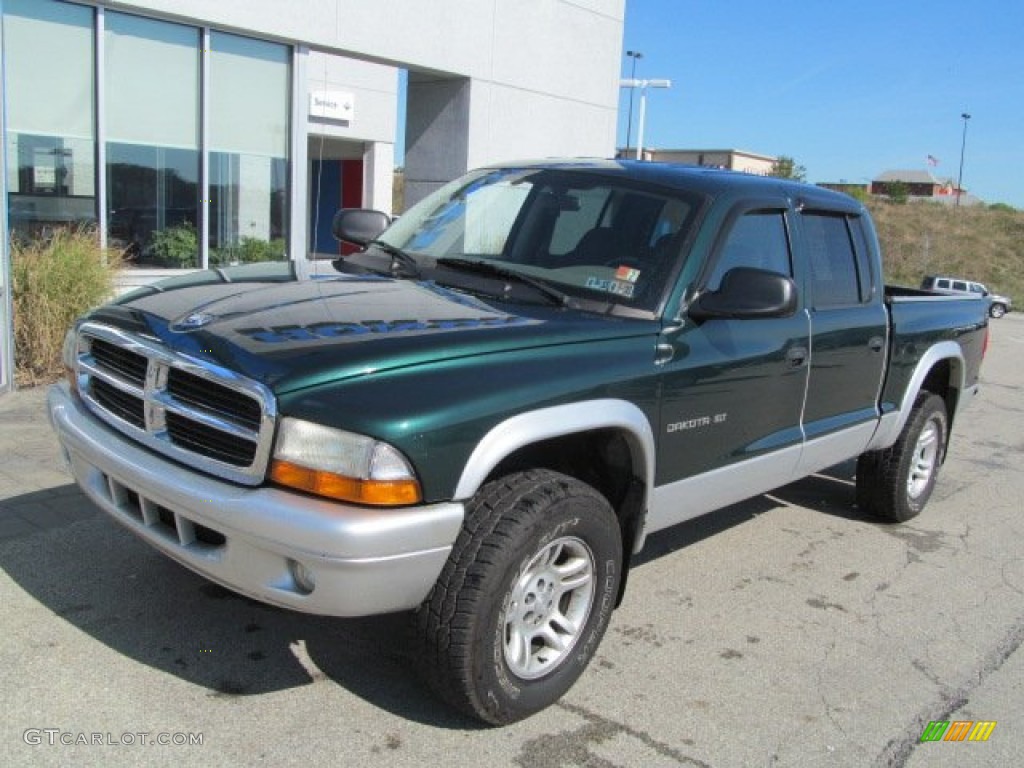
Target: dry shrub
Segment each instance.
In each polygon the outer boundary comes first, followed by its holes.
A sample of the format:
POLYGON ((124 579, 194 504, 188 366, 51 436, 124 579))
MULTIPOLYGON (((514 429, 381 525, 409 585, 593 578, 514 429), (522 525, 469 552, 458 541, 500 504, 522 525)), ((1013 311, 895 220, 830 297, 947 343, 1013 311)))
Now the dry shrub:
POLYGON ((87 310, 109 299, 113 292, 113 278, 121 263, 120 257, 100 248, 97 234, 94 228, 57 228, 46 237, 22 243, 13 242, 11 246, 16 362, 16 380, 19 385, 33 385, 54 380, 61 375, 61 350, 64 336, 74 319, 87 310))
POLYGON ((1017 307, 1024 297, 1024 212, 1004 207, 971 206, 958 208, 934 203, 915 203, 896 205, 875 201, 868 202, 878 230, 887 282, 917 287, 925 275, 951 275, 984 283, 994 292, 1010 296, 1017 307))

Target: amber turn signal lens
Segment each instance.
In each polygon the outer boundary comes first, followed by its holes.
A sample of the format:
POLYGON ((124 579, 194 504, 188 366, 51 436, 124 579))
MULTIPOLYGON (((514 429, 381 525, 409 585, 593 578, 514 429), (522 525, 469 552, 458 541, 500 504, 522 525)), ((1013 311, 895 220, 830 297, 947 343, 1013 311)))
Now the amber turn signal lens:
POLYGON ((274 483, 317 495, 354 503, 375 506, 404 506, 417 503, 423 499, 418 482, 412 479, 389 480, 389 481, 353 478, 307 468, 287 461, 275 460, 271 464, 270 478, 274 483))

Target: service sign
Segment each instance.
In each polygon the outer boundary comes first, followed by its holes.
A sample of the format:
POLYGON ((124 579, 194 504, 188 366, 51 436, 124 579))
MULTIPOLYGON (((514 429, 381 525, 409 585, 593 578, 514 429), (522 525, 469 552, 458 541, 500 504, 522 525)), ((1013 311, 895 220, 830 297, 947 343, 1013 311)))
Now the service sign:
POLYGON ((325 91, 319 90, 310 92, 309 116, 352 122, 354 116, 354 97, 351 93, 336 91, 325 91))

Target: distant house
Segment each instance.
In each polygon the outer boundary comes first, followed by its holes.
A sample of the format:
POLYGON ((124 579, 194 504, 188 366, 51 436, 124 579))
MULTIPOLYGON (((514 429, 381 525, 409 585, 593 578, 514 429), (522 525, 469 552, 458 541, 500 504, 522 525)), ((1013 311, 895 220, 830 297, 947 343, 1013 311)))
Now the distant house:
MULTIPOLYGON (((957 185, 954 179, 939 179, 928 171, 910 170, 891 170, 883 173, 871 183, 871 195, 890 196, 895 185, 902 184, 910 201, 924 201, 955 205, 958 197, 957 185)), ((959 195, 959 206, 985 205, 983 200, 961 189, 959 195)))
MULTIPOLYGON (((644 149, 642 158, 649 161, 677 163, 720 168, 765 176, 770 174, 777 158, 735 149, 644 149)), ((635 148, 622 148, 617 153, 617 157, 626 159, 635 157, 635 148)))
POLYGON ((883 173, 871 182, 871 195, 890 196, 900 185, 907 196, 915 198, 930 198, 955 197, 956 185, 952 180, 940 180, 927 170, 890 170, 883 173))

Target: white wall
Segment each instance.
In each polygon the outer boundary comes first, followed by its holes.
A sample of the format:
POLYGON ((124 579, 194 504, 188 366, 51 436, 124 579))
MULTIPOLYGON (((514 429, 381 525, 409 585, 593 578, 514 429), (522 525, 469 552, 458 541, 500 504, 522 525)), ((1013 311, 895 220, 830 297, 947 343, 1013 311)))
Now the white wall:
POLYGON ((309 116, 309 132, 353 141, 394 143, 395 138, 398 92, 398 70, 393 67, 353 59, 318 51, 310 51, 307 63, 308 92, 319 91, 340 92, 350 94, 353 100, 353 117, 348 121, 309 116))
POLYGON ((281 40, 305 42, 312 48, 472 81, 467 166, 524 156, 574 155, 611 156, 614 150, 625 0, 350 0, 308 0, 286 3, 276 0, 137 0, 120 5, 281 40))

